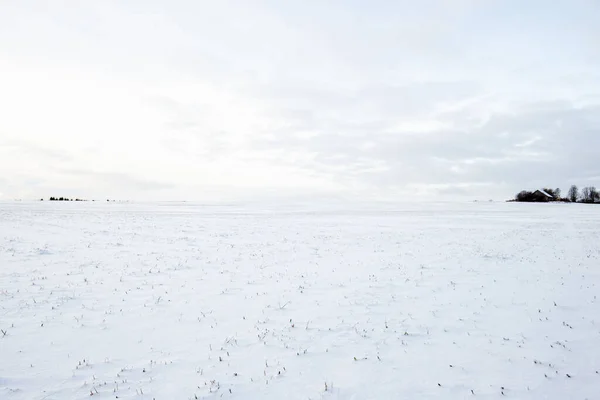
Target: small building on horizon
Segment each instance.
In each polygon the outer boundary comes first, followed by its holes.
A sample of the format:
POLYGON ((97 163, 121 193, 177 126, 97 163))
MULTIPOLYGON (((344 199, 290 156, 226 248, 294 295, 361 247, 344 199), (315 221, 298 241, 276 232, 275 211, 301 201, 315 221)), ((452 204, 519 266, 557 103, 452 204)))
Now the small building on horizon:
POLYGON ((533 192, 533 196, 535 199, 535 201, 542 202, 546 202, 553 201, 555 200, 553 196, 548 193, 544 190, 540 189, 533 192))

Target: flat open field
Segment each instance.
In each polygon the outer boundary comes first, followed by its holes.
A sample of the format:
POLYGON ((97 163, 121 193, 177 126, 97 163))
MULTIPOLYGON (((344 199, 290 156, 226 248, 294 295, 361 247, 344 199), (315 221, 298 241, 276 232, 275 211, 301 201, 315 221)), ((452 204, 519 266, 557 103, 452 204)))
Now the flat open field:
POLYGON ((0 202, 0 399, 206 399, 390 399, 394 398, 495 399, 597 399, 600 394, 600 242, 600 207, 589 205, 490 203, 280 207, 263 205, 208 206, 186 203, 128 204, 111 203, 0 202))

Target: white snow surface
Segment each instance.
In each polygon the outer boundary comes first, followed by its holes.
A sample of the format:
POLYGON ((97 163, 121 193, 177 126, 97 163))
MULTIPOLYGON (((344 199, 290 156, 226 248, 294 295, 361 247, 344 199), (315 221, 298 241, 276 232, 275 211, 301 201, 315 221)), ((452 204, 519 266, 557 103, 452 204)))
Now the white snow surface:
POLYGON ((185 203, 140 204, 53 202, 3 202, 0 211, 0 400, 34 399, 390 399, 394 398, 493 399, 599 399, 600 385, 600 207, 579 204, 449 203, 344 206, 214 206, 185 203))

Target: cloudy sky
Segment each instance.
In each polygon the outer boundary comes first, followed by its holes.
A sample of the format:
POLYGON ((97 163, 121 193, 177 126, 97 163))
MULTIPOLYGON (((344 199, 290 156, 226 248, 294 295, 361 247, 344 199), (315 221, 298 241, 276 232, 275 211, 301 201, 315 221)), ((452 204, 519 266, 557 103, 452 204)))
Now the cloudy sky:
POLYGON ((518 190, 543 186, 600 185, 600 3, 596 1, 449 0, 443 1, 342 0, 150 1, 0 1, 0 198, 32 198, 62 195, 96 198, 179 200, 228 200, 267 197, 326 197, 404 199, 410 196, 439 199, 509 198, 518 190))

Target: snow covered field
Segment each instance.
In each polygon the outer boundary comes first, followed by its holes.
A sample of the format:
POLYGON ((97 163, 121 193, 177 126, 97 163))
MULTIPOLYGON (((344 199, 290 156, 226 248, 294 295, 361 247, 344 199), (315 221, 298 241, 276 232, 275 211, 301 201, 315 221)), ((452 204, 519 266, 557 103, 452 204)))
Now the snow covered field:
POLYGON ((600 395, 600 224, 600 207, 586 205, 481 203, 343 207, 204 206, 184 203, 156 204, 0 202, 0 399, 203 399, 390 399, 394 398, 495 399, 598 399, 600 395))

